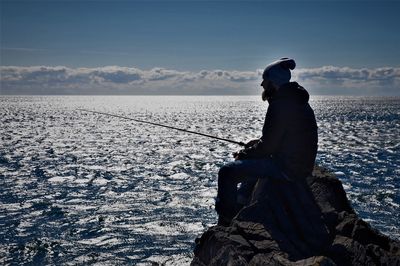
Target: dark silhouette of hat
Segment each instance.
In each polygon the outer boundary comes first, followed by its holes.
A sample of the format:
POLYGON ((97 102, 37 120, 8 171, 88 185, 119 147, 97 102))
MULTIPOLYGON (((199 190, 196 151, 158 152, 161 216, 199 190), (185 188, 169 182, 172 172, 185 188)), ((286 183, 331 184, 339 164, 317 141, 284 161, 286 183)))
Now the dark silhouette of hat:
POLYGON ((262 76, 264 80, 267 79, 273 82, 275 85, 280 86, 283 84, 290 82, 291 74, 290 70, 293 70, 296 66, 296 64, 294 60, 289 58, 284 57, 268 65, 265 69, 262 76))

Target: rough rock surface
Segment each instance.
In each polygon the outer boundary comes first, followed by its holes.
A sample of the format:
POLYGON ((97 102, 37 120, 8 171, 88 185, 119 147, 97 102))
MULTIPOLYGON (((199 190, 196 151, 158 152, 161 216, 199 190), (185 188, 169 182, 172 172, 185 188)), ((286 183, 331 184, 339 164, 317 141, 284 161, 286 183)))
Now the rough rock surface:
POLYGON ((194 252, 195 256, 191 265, 330 265, 400 265, 400 243, 376 231, 367 223, 358 217, 352 208, 340 181, 332 174, 321 168, 316 167, 312 175, 304 183, 283 181, 259 180, 254 190, 250 203, 239 212, 228 227, 214 226, 210 228, 197 240, 194 252))

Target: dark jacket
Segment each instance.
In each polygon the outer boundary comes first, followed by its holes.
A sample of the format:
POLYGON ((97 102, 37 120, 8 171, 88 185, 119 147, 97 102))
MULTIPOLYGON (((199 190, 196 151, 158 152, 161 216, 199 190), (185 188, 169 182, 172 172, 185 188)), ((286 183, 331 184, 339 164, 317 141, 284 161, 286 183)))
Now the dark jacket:
POLYGON ((262 132, 262 136, 256 144, 243 150, 239 154, 239 159, 273 158, 287 175, 294 179, 303 178, 311 174, 315 161, 317 150, 318 135, 317 132, 317 126, 313 110, 308 103, 309 95, 307 91, 296 82, 291 82, 281 86, 274 96, 270 100, 262 132))

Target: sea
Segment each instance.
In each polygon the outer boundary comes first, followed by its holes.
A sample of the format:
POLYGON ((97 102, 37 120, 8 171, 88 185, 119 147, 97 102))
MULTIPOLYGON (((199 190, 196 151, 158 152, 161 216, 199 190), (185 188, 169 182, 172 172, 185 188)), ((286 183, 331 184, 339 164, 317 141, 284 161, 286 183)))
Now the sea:
MULTIPOLYGON (((216 224, 217 218, 214 208, 218 168, 233 160, 232 153, 240 149, 238 145, 184 132, 105 115, 90 113, 78 110, 82 108, 168 125, 237 141, 245 141, 259 137, 268 105, 257 96, 0 96, 0 265, 189 265, 192 258, 195 239, 208 228, 216 224)), ((311 96, 310 104, 315 112, 319 129, 319 147, 317 163, 335 173, 342 182, 348 197, 359 216, 381 232, 395 239, 400 239, 400 97, 311 96)))

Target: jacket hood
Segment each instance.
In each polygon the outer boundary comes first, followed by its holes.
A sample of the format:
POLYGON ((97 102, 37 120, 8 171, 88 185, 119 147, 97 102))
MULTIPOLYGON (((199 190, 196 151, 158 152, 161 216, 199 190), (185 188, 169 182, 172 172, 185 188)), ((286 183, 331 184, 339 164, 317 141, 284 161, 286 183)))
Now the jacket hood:
POLYGON ((293 100, 297 102, 306 103, 309 101, 309 94, 306 90, 296 82, 288 82, 290 83, 283 84, 278 90, 274 96, 272 100, 284 99, 288 99, 293 100))

